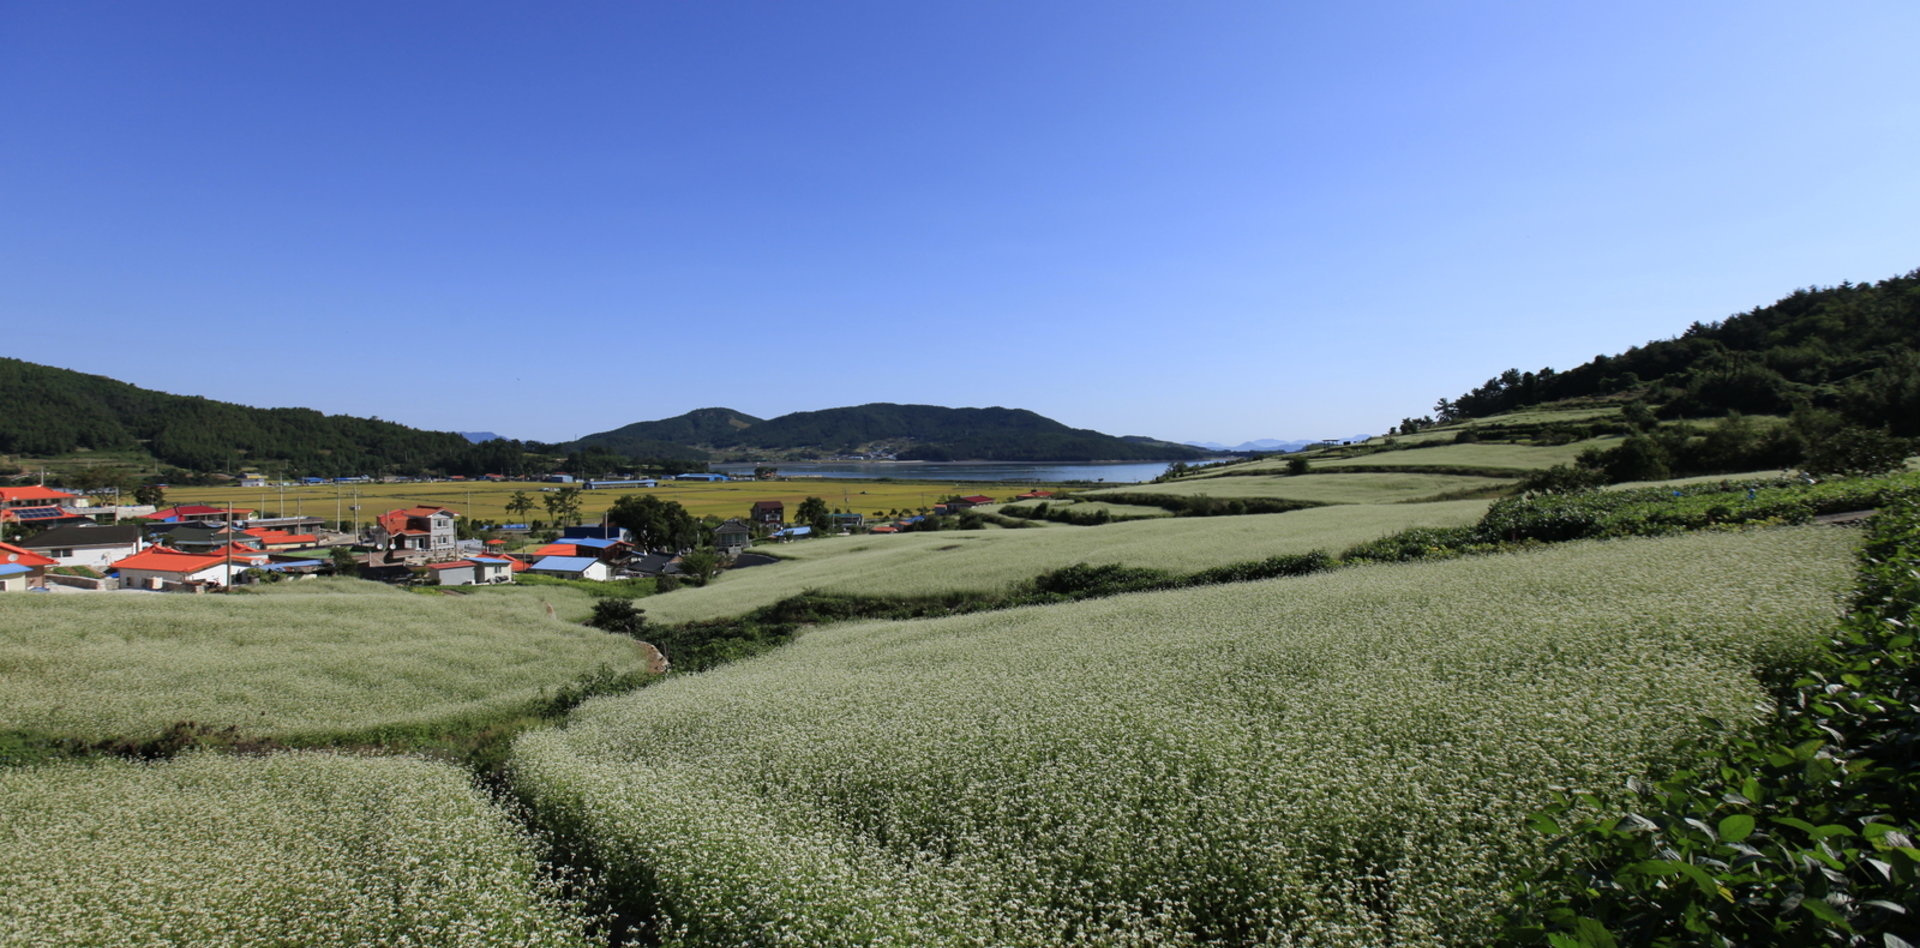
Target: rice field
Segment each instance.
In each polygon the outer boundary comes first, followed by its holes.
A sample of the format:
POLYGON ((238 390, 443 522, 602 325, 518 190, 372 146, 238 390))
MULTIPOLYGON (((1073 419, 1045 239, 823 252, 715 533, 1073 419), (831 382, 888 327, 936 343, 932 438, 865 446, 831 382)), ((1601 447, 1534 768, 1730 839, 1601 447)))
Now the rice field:
POLYGON ((570 589, 542 588, 538 595, 427 597, 358 581, 341 581, 304 592, 305 582, 273 587, 270 594, 211 596, 140 593, 0 596, 0 731, 91 741, 152 735, 182 721, 238 730, 246 736, 300 742, 455 724, 508 713, 604 665, 622 672, 646 667, 637 642, 570 623, 588 613, 587 597, 570 589))
POLYGON ((343 946, 384 945, 487 946, 591 946, 579 909, 560 900, 539 874, 530 841, 453 767, 418 759, 291 754, 268 757, 192 756, 157 765, 115 760, 0 770, 0 893, 0 946, 343 946))
POLYGON ((1079 563, 1152 567, 1181 573, 1283 554, 1338 550, 1414 526, 1458 526, 1476 522, 1489 505, 1483 500, 1424 504, 1362 505, 1306 509, 1277 515, 1139 520, 1087 528, 1064 526, 1045 530, 957 531, 817 539, 755 548, 782 557, 786 562, 723 573, 713 585, 649 597, 640 603, 653 621, 677 622, 732 617, 812 589, 879 596, 998 590, 1046 571, 1079 563))
MULTIPOLYGON (((251 508, 273 515, 306 515, 353 522, 352 504, 358 502, 361 525, 387 510, 416 505, 442 506, 484 521, 507 522, 552 518, 540 505, 543 488, 567 486, 532 482, 439 482, 404 484, 327 485, 293 488, 181 487, 167 490, 168 504, 200 503, 251 508), (537 506, 526 515, 510 514, 505 506, 516 491, 527 493, 537 506)), ((1010 497, 1030 489, 1031 485, 956 483, 929 481, 859 481, 823 478, 776 481, 681 482, 663 481, 657 487, 581 491, 581 516, 591 522, 625 494, 649 494, 680 504, 695 516, 746 517, 757 500, 780 500, 790 515, 809 496, 821 497, 830 507, 864 513, 929 508, 951 494, 1010 497)))
POLYGON ((1271 498, 1322 504, 1381 504, 1415 502, 1473 491, 1497 491, 1517 482, 1500 478, 1438 474, 1354 472, 1341 474, 1267 475, 1198 477, 1087 493, 1091 498, 1113 493, 1140 495, 1195 496, 1228 499, 1271 498))
POLYGON ((1561 545, 1520 554, 1359 568, 1293 579, 1173 591, 933 620, 823 627, 762 658, 581 707, 566 729, 525 734, 514 747, 515 779, 553 829, 592 847, 615 883, 656 904, 664 945, 1484 945, 1493 933, 1499 893, 1540 844, 1520 821, 1560 783, 1613 791, 1707 727, 1701 716, 1743 720, 1763 697, 1751 670, 1809 654, 1830 622, 1849 573, 1850 534, 1821 527, 1561 545))

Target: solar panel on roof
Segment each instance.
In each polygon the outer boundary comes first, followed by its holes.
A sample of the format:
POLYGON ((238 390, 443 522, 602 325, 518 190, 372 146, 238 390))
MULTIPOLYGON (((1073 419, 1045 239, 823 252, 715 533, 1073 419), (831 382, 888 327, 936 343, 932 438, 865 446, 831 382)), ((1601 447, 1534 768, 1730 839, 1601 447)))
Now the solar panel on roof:
POLYGON ((66 516, 63 510, 56 507, 49 507, 45 508, 16 508, 14 514, 22 520, 39 520, 60 518, 66 516))

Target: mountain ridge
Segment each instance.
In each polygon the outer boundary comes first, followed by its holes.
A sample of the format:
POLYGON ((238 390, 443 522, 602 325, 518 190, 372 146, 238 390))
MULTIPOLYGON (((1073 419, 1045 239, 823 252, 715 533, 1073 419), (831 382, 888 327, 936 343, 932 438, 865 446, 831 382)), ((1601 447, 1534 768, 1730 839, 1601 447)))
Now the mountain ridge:
POLYGON ((860 454, 911 460, 1072 461, 1109 460, 1192 460, 1203 453, 1186 446, 1142 437, 1121 438, 1088 429, 1076 429, 1026 409, 951 407, 877 402, 862 405, 794 412, 763 420, 729 408, 706 408, 671 418, 633 424, 587 435, 561 446, 574 451, 595 446, 614 451, 634 438, 675 434, 698 439, 680 444, 739 460, 860 454))

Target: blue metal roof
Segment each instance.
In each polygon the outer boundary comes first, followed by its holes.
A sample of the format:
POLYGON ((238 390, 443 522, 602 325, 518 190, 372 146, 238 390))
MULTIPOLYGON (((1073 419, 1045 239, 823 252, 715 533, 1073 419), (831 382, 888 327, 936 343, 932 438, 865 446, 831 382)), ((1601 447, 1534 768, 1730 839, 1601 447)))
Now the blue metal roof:
POLYGON ((269 571, 278 571, 293 568, 311 567, 324 565, 323 561, 315 559, 271 562, 257 568, 269 571))
POLYGON ((509 565, 509 560, 482 556, 473 556, 468 558, 474 562, 499 565, 509 565))
POLYGON ((794 537, 810 535, 812 531, 810 526, 796 526, 777 531, 771 535, 775 537, 788 536, 794 537))
POLYGON ((574 572, 582 572, 600 561, 596 558, 590 557, 577 557, 547 556, 535 563, 529 568, 539 571, 574 572))
POLYGON ((0 564, 0 576, 9 576, 30 573, 33 569, 22 565, 8 563, 10 564, 0 564))
POLYGON ((555 542, 564 543, 584 547, 589 547, 597 549, 607 549, 621 541, 610 539, 587 537, 567 537, 555 542))

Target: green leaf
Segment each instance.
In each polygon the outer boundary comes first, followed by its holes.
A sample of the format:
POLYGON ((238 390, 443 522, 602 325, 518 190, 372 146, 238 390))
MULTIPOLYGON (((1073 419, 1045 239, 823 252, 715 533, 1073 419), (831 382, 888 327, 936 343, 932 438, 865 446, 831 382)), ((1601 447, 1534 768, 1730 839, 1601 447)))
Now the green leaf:
POLYGON ((1586 917, 1580 917, 1576 923, 1576 932, 1581 948, 1617 948, 1617 941, 1610 931, 1599 921, 1586 917))
POLYGON ((1827 923, 1846 927, 1850 929, 1843 914, 1833 906, 1822 899, 1814 898, 1808 898, 1799 906, 1827 923))
POLYGON ((1717 826, 1718 833, 1722 840, 1729 843, 1735 843, 1745 840, 1752 832, 1755 826, 1755 820, 1751 815, 1743 814, 1734 814, 1720 820, 1717 826))

